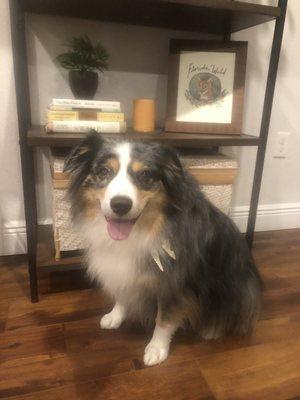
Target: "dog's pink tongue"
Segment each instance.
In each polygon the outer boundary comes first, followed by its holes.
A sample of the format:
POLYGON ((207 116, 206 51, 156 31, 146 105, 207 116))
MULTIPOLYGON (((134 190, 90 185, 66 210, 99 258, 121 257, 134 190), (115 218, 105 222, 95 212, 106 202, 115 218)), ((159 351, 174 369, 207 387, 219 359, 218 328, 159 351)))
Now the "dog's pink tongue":
POLYGON ((129 235, 131 231, 135 221, 133 220, 115 220, 109 219, 111 220, 107 220, 107 229, 109 234, 112 239, 117 240, 122 240, 126 239, 129 235))

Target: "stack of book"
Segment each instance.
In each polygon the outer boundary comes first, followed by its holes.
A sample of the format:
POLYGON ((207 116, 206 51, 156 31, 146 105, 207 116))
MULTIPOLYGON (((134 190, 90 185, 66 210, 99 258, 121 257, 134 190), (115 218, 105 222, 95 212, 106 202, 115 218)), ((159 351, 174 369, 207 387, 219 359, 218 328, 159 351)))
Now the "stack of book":
POLYGON ((63 133, 67 132, 72 133, 85 133, 94 130, 100 133, 118 133, 125 132, 126 128, 124 113, 121 113, 120 102, 114 101, 98 101, 90 100, 68 99, 53 99, 48 108, 47 116, 46 131, 50 133, 63 133))

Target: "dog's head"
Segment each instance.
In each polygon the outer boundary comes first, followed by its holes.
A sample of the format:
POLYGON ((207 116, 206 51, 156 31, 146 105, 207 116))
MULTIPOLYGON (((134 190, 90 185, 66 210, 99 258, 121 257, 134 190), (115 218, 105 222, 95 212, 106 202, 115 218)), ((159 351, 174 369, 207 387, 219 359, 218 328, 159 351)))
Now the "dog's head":
POLYGON ((107 229, 111 238, 118 240, 127 239, 135 223, 148 213, 148 224, 155 213, 162 213, 164 208, 167 204, 176 206, 180 201, 181 188, 183 176, 182 167, 176 152, 169 148, 153 143, 146 143, 117 140, 105 140, 97 133, 92 133, 78 146, 72 151, 66 161, 64 170, 72 175, 69 191, 73 203, 78 205, 72 209, 78 213, 83 214, 89 218, 97 218, 101 212, 107 221, 107 229))

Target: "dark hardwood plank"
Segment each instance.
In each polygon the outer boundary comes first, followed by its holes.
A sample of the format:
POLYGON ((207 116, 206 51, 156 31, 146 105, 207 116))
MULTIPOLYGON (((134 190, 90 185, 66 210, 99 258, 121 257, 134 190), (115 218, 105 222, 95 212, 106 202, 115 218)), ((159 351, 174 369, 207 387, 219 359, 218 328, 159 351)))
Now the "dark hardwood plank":
MULTIPOLYGON (((141 327, 130 324, 126 324, 117 330, 109 331, 100 329, 100 317, 77 321, 68 322, 64 324, 64 328, 67 351, 69 355, 85 352, 101 351, 103 355, 107 354, 107 357, 116 359, 116 364, 122 359, 125 354, 125 360, 130 360, 133 369, 139 369, 144 368, 143 361, 143 355, 146 344, 150 341, 151 335, 141 327)), ((177 351, 171 352, 170 356, 166 362, 167 365, 170 365, 194 359, 193 348, 180 337, 176 337, 172 345, 177 351)), ((105 312, 111 311, 109 306, 105 312)))
POLYGON ((278 400, 288 399, 300 394, 300 339, 296 338, 282 342, 277 342, 229 351, 199 358, 198 364, 203 374, 209 385, 213 388, 217 398, 221 400, 229 399, 258 400, 263 400, 267 399, 278 400))
POLYGON ((111 304, 96 287, 83 290, 84 285, 79 276, 72 278, 72 271, 56 273, 54 282, 49 273, 41 278, 41 288, 44 293, 39 303, 32 304, 27 297, 27 270, 24 258, 1 258, 0 263, 0 319, 2 326, 0 333, 0 398, 28 400, 45 399, 120 399, 126 398, 137 400, 149 398, 166 399, 187 399, 294 400, 300 397, 300 263, 300 230, 257 233, 254 254, 265 282, 264 300, 262 314, 251 337, 229 337, 222 340, 207 342, 179 331, 173 340, 169 358, 160 366, 145 368, 142 361, 144 348, 151 335, 140 328, 127 324, 115 331, 107 331, 99 329, 99 321, 102 314, 110 310, 111 304))
MULTIPOLYGON (((257 146, 259 143, 259 137, 248 135, 243 134, 239 135, 235 134, 235 135, 228 134, 224 135, 200 134, 178 133, 164 132, 160 130, 153 133, 139 133, 128 129, 126 133, 120 135, 129 140, 156 141, 166 145, 181 148, 197 148, 217 146, 257 146)), ((64 147, 71 147, 77 145, 85 136, 85 134, 71 133, 46 133, 44 126, 32 126, 28 131, 27 141, 30 146, 64 147)), ((114 137, 116 134, 103 133, 102 135, 106 137, 114 137)))
POLYGON ((22 364, 0 369, 0 398, 19 395, 48 389, 97 379, 130 371, 133 367, 130 359, 126 358, 124 353, 112 352, 94 351, 92 352, 85 352, 53 358, 46 360, 39 360, 39 356, 29 364, 22 364))
POLYGON ((7 330, 0 334, 0 369, 14 366, 25 365, 29 364, 33 361, 40 360, 45 360, 66 354, 64 334, 62 325, 56 324, 54 325, 32 328, 32 326, 11 331, 7 330))
MULTIPOLYGON (((84 269, 68 271, 62 271, 62 269, 58 269, 57 272, 50 270, 45 274, 39 278, 39 290, 41 295, 50 294, 48 293, 64 292, 70 290, 75 290, 87 288, 94 286, 85 275, 84 269)), ((4 300, 15 299, 19 297, 27 297, 29 290, 27 263, 25 262, 20 262, 19 266, 15 265, 4 266, 0 266, 0 279, 1 283, 0 300, 4 300)))
POLYGON ((263 304, 263 308, 261 318, 273 318, 286 313, 296 313, 300 314, 300 290, 289 289, 285 289, 281 290, 274 293, 270 293, 266 292, 264 296, 263 304))
POLYGON ((75 399, 86 400, 115 400, 122 399, 139 400, 152 399, 167 400, 171 399, 182 400, 214 400, 215 398, 202 376, 197 364, 193 361, 192 363, 181 363, 177 365, 162 365, 156 368, 134 371, 83 383, 80 382, 48 390, 38 391, 25 395, 10 397, 11 399, 28 400, 39 400, 42 398, 46 400, 75 399), (178 375, 178 367, 182 373, 178 375))
MULTIPOLYGON (((18 394, 24 394, 63 385, 75 384, 104 377, 114 376, 135 370, 139 372, 144 368, 141 359, 146 342, 145 335, 136 335, 128 330, 127 335, 124 330, 112 332, 99 330, 99 320, 94 319, 92 323, 85 324, 85 321, 65 324, 65 335, 67 346, 67 355, 51 358, 38 354, 25 361, 4 364, 0 370, 0 396, 10 396, 18 394), (89 345, 91 336, 94 337, 93 344, 89 345), (95 346, 95 336, 98 336, 98 342, 95 346)), ((162 368, 168 372, 173 371, 174 376, 166 376, 160 391, 166 391, 165 385, 172 387, 175 380, 176 365, 184 360, 188 363, 192 356, 191 352, 177 350, 167 361, 162 368)), ((120 386, 131 379, 140 381, 141 387, 149 382, 148 372, 120 379, 120 386)), ((101 395, 99 398, 108 398, 113 394, 110 389, 102 394, 102 387, 108 383, 104 380, 99 382, 101 395)), ((202 387, 207 388, 206 384, 199 384, 200 376, 199 370, 196 387, 201 393, 202 387)), ((189 366, 188 371, 193 371, 196 377, 195 366, 189 366)), ((155 375, 158 376, 163 372, 155 371, 155 375)), ((135 392, 132 398, 139 398, 135 392)), ((125 394, 119 391, 120 398, 125 394)), ((153 390, 151 384, 148 390, 153 390)), ((153 383, 157 378, 153 377, 153 383)), ((179 397, 188 399, 190 397, 179 397)), ((114 399, 117 394, 114 389, 115 394, 114 399)), ((126 389, 129 391, 131 386, 126 389)), ((187 376, 192 373, 188 372, 187 376)))
POLYGON ((0 279, 1 283, 0 298, 4 300, 13 299, 17 297, 27 296, 29 292, 29 287, 27 265, 27 261, 21 261, 17 267, 11 263, 7 265, 0 266, 0 279))
POLYGON ((6 323, 8 315, 9 302, 6 300, 0 300, 0 332, 1 332, 5 330, 6 323))
POLYGON ((277 274, 276 270, 272 276, 268 275, 264 272, 264 277, 265 275, 264 282, 265 288, 268 294, 276 294, 280 291, 286 292, 287 288, 291 288, 294 290, 300 291, 300 274, 299 267, 297 270, 296 267, 294 271, 289 271, 289 273, 284 276, 279 276, 284 274, 280 270, 277 274))
POLYGON ((164 28, 222 34, 228 29, 228 21, 231 21, 229 29, 231 33, 243 29, 272 20, 280 15, 280 9, 277 7, 265 6, 257 4, 246 4, 239 1, 217 0, 163 0, 159 1, 141 0, 126 0, 121 2, 117 0, 101 0, 101 7, 98 6, 97 0, 85 0, 85 2, 78 0, 72 0, 72 8, 67 0, 19 0, 26 11, 39 14, 58 15, 68 17, 102 20, 107 21, 164 28))
POLYGON ((73 400, 73 399, 86 400, 97 400, 97 394, 99 390, 96 384, 91 381, 87 382, 61 386, 53 389, 38 391, 23 395, 14 396, 8 398, 11 400, 64 400, 68 399, 73 400))
POLYGON ((168 399, 185 400, 214 400, 215 398, 207 384, 203 378, 202 374, 195 361, 185 362, 173 365, 163 364, 154 368, 144 369, 125 374, 115 376, 111 376, 96 382, 99 388, 99 395, 96 399, 112 399, 116 400, 120 399, 140 400, 149 399, 170 400, 168 399))
MULTIPOLYGON (((261 345, 276 342, 284 342, 287 340, 299 338, 300 324, 300 318, 298 313, 291 313, 289 314, 268 319, 260 319, 257 323, 252 334, 248 336, 232 337, 233 336, 214 341, 206 341, 194 339, 194 343, 189 345, 190 347, 195 359, 200 359, 205 356, 222 353, 238 349, 249 348, 253 346, 261 345)), ((186 338, 182 339, 186 342, 186 338)))
POLYGON ((107 308, 106 302, 97 289, 87 289, 87 290, 67 292, 65 293, 56 293, 51 295, 43 296, 42 300, 36 304, 32 304, 28 298, 19 298, 11 302, 6 325, 6 329, 13 330, 22 327, 31 326, 39 326, 70 321, 83 319, 97 316, 104 312, 107 308))

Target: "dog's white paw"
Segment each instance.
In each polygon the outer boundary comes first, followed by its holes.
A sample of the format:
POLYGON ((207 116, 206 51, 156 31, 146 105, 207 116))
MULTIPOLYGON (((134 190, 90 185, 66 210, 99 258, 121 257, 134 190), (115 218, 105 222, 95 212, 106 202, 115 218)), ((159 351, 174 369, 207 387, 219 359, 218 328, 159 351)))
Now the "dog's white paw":
POLYGON ((145 350, 144 357, 144 364, 148 366, 152 366, 158 364, 159 364, 165 360, 168 356, 169 350, 169 346, 163 346, 155 344, 153 344, 150 342, 147 346, 145 350))
POLYGON ((115 329, 119 328, 123 321, 123 317, 120 315, 112 311, 112 312, 109 313, 104 315, 101 319, 100 321, 100 325, 102 329, 115 329))

